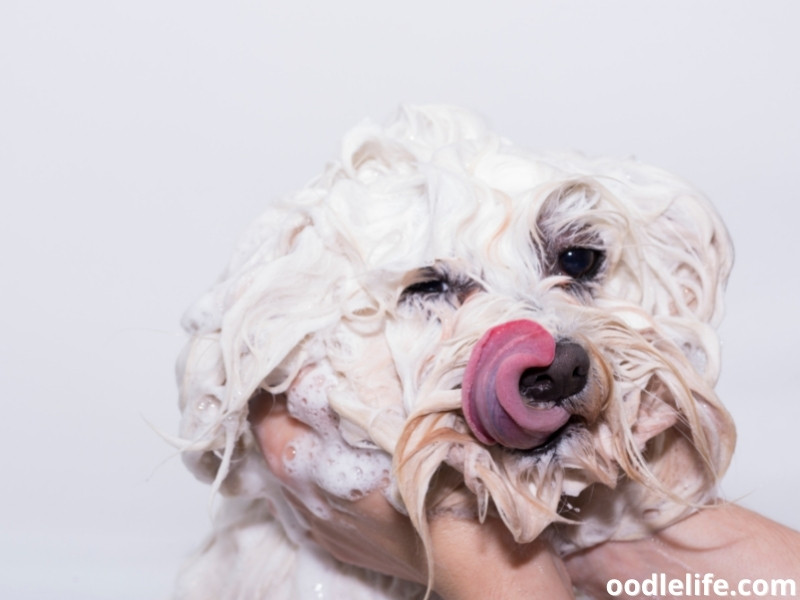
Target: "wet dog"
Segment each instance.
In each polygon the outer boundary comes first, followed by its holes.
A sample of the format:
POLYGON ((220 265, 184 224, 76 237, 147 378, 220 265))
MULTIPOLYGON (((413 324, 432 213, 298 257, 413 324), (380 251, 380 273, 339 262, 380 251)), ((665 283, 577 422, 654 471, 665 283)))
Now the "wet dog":
MULTIPOLYGON (((675 522, 714 497, 716 483, 729 462, 735 439, 733 423, 713 392, 720 365, 715 328, 721 317, 722 294, 732 260, 730 241, 721 220, 701 194, 675 176, 632 160, 590 159, 576 154, 532 154, 490 131, 469 111, 445 107, 405 107, 385 126, 365 123, 346 135, 340 157, 306 188, 270 206, 246 233, 222 279, 186 314, 184 324, 191 338, 178 364, 183 450, 188 467, 228 497, 213 535, 187 568, 179 596, 187 598, 317 597, 309 586, 327 577, 325 587, 350 598, 409 598, 420 590, 336 563, 303 543, 303 524, 282 497, 282 490, 257 448, 248 423, 249 400, 263 393, 284 400, 292 416, 310 426, 283 465, 297 480, 341 498, 355 498, 378 488, 408 517, 428 544, 428 518, 440 503, 481 519, 496 513, 520 543, 545 535, 562 554, 607 540, 637 538, 675 522)), ((300 499, 316 514, 325 515, 325 500, 310 491, 300 499)))

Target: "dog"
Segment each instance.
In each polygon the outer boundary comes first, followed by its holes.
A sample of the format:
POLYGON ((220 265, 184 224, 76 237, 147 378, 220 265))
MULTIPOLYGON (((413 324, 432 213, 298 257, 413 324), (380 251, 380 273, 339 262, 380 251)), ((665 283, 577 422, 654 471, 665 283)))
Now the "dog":
MULTIPOLYGON (((608 540, 638 539, 673 523, 714 499, 736 442, 734 424, 713 390, 719 373, 718 325, 733 252, 724 224, 704 196, 672 174, 633 160, 616 160, 565 153, 535 154, 491 132, 479 117, 461 108, 404 106, 384 126, 365 121, 344 138, 340 157, 303 190, 270 206, 245 233, 221 279, 186 313, 182 324, 191 337, 178 363, 183 459, 191 470, 225 497, 210 538, 183 569, 178 598, 317 598, 323 588, 330 597, 397 599, 424 596, 425 588, 341 564, 303 539, 304 524, 284 498, 283 489, 264 461, 248 423, 248 402, 260 393, 285 398, 290 413, 313 431, 295 445, 285 468, 334 496, 352 499, 379 488, 411 520, 427 546, 430 510, 454 488, 440 488, 436 475, 446 470, 460 481, 459 508, 479 519, 496 514, 520 544, 545 536, 562 555, 608 540)), ((311 492, 301 500, 316 514, 325 515, 325 502, 311 492)))

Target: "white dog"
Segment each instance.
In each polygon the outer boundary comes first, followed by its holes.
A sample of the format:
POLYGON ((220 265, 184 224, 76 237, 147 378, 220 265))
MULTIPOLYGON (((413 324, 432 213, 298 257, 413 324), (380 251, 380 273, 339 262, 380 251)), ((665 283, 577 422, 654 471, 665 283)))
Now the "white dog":
POLYGON ((248 400, 258 393, 286 396, 290 413, 314 430, 297 441, 285 467, 310 490, 302 499, 317 516, 328 510, 314 488, 349 499, 380 488, 397 509, 407 513, 426 544, 428 511, 444 494, 432 480, 443 468, 455 471, 463 482, 460 502, 482 520, 489 512, 498 515, 520 543, 546 535, 562 554, 610 539, 631 539, 667 526, 713 498, 734 446, 734 426, 713 392, 720 365, 715 327, 721 316, 722 292, 733 259, 729 238, 717 214, 700 194, 672 175, 638 162, 531 153, 492 133, 471 112, 447 107, 406 108, 385 126, 362 124, 345 137, 340 158, 307 188, 269 208, 246 233, 222 279, 188 312, 183 324, 192 337, 178 365, 184 458, 190 468, 226 496, 213 535, 183 571, 177 597, 189 599, 412 598, 425 589, 340 564, 303 541, 303 521, 292 511, 254 442, 248 423, 248 400))

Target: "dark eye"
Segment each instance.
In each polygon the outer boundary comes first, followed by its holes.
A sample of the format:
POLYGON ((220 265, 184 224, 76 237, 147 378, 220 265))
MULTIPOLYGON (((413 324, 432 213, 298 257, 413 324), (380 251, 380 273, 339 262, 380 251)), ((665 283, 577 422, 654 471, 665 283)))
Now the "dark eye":
POLYGON ((558 266, 561 271, 574 279, 585 280, 592 278, 598 271, 602 263, 603 257, 603 253, 596 249, 580 247, 574 247, 563 251, 558 257, 558 266))
POLYGON ((401 295, 401 299, 411 296, 423 296, 444 295, 450 291, 450 285, 445 279, 432 279, 415 283, 404 289, 401 295))

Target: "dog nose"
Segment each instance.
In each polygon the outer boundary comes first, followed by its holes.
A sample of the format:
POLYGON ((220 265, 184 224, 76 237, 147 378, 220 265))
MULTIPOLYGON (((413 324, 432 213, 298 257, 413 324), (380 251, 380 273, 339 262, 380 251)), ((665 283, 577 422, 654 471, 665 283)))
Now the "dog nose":
POLYGON ((523 372, 519 382, 519 389, 521 396, 533 403, 541 403, 558 402, 578 393, 586 386, 590 363, 588 354, 582 346, 575 342, 556 342, 554 359, 549 366, 528 368, 523 372))

